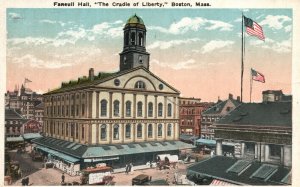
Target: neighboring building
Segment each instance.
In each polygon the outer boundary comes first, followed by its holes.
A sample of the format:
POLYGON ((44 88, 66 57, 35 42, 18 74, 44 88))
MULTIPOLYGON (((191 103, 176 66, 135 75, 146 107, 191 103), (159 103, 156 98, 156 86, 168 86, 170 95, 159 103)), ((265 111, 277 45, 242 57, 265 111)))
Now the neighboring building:
POLYGON ((7 107, 8 108, 19 110, 21 109, 21 103, 19 95, 19 91, 15 89, 13 92, 7 91, 7 93, 5 93, 5 104, 7 107))
POLYGON ((131 162, 135 165, 145 164, 146 162, 155 160, 157 155, 162 153, 179 154, 180 149, 192 148, 193 146, 179 141, 179 91, 149 71, 149 54, 145 50, 146 36, 146 29, 142 19, 134 14, 127 22, 124 28, 124 44, 123 51, 120 55, 120 71, 115 73, 103 73, 95 74, 93 69, 89 69, 89 76, 80 78, 75 81, 70 81, 62 84, 60 88, 44 94, 44 118, 43 131, 46 137, 32 140, 39 146, 35 147, 46 154, 54 155, 60 169, 66 168, 69 174, 76 175, 79 169, 95 165, 100 162, 105 162, 115 168, 124 168, 125 164, 131 162))
POLYGON ((17 137, 22 135, 23 133, 23 125, 27 120, 23 117, 14 109, 5 109, 5 136, 8 137, 17 137))
POLYGON ((206 110, 202 112, 201 127, 201 138, 204 139, 214 139, 214 129, 212 128, 212 124, 215 122, 219 121, 222 117, 226 116, 229 112, 233 111, 235 108, 241 104, 239 95, 236 100, 234 99, 232 94, 229 94, 228 100, 222 101, 219 100, 217 103, 206 110))
POLYGON ((43 119, 44 107, 44 103, 42 102, 40 102, 34 106, 34 119, 40 123, 42 126, 43 124, 43 119))
MULTIPOLYGON (((193 166, 189 168, 189 174, 202 176, 199 178, 208 178, 240 185, 284 185, 291 184, 292 150, 292 103, 285 100, 277 99, 272 99, 272 102, 264 100, 262 103, 244 103, 239 106, 217 122, 213 124, 215 130, 216 146, 216 152, 217 156, 206 161, 193 166), (226 157, 220 156, 225 154, 222 145, 232 145, 232 152, 226 152, 226 157)), ((262 94, 269 94, 270 90, 262 94)))
POLYGON ((282 91, 283 90, 267 90, 262 92, 263 98, 263 102, 291 102, 292 100, 292 96, 290 95, 284 95, 282 91))
MULTIPOLYGON (((34 119, 36 118, 35 113, 35 106, 36 106, 42 102, 42 95, 32 91, 31 89, 27 88, 22 84, 20 91, 16 88, 13 92, 7 91, 7 93, 5 93, 5 100, 6 108, 15 109, 15 110, 19 110, 21 115, 26 119, 34 119)), ((41 110, 41 108, 38 109, 41 110)))
POLYGON ((42 125, 39 121, 31 119, 32 120, 27 120, 23 125, 23 134, 32 133, 41 133, 42 131, 42 125))
POLYGON ((189 135, 193 135, 197 137, 200 137, 201 129, 201 115, 203 110, 205 110, 210 107, 213 103, 208 103, 200 102, 201 99, 195 98, 181 98, 183 97, 179 98, 179 109, 180 133, 182 134, 189 135))

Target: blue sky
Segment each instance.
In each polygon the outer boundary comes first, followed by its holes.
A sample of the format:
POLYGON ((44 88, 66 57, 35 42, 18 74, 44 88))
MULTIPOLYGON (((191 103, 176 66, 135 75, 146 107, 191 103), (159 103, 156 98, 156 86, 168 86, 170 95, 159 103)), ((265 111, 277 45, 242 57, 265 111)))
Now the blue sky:
MULTIPOLYGON (((147 50, 151 53, 150 70, 164 78, 173 73, 180 74, 180 80, 168 80, 183 90, 184 96, 193 96, 211 99, 219 95, 224 96, 229 92, 239 94, 239 87, 237 83, 231 87, 225 86, 223 93, 217 93, 212 96, 204 96, 200 93, 204 88, 204 92, 209 92, 212 86, 207 86, 204 81, 197 76, 186 76, 186 71, 194 70, 205 77, 214 76, 219 85, 222 80, 229 82, 233 79, 239 79, 241 32, 241 15, 243 10, 244 15, 259 23, 263 28, 266 38, 264 42, 254 37, 246 36, 246 71, 252 67, 267 75, 267 84, 258 85, 258 89, 283 89, 289 93, 291 89, 290 83, 292 44, 292 9, 286 9, 159 9, 7 9, 7 52, 8 76, 12 75, 14 71, 18 71, 13 67, 18 66, 18 70, 22 72, 22 67, 34 69, 40 71, 47 71, 49 77, 59 69, 67 72, 83 66, 91 66, 106 71, 117 71, 119 60, 118 54, 122 49, 123 36, 122 29, 127 19, 135 13, 143 19, 147 29, 147 50), (188 78, 196 80, 202 89, 189 90, 181 84, 182 79, 188 82, 188 78), (168 70, 169 73, 162 74, 161 69, 168 70), (283 75, 287 78, 282 79, 276 78, 283 75), (263 65, 262 61, 270 61, 263 65)), ((74 73, 63 76, 52 84, 39 86, 35 85, 37 89, 44 91, 63 81, 79 76, 85 72, 81 71, 78 76, 74 73)), ((7 83, 9 88, 14 86, 18 80, 9 79, 7 83)), ((259 101, 260 98, 259 91, 256 96, 259 101)))

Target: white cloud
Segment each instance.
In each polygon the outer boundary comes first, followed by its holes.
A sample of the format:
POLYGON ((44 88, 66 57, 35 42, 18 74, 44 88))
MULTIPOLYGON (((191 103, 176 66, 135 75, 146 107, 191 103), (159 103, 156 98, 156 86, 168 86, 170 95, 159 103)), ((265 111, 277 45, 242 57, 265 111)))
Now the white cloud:
POLYGON ((220 21, 211 20, 207 20, 207 23, 212 24, 204 29, 209 30, 215 30, 219 29, 221 31, 231 31, 232 29, 232 25, 228 23, 220 21))
POLYGON ((114 38, 119 37, 121 37, 123 34, 123 21, 119 20, 116 21, 111 23, 107 22, 104 22, 100 24, 94 25, 92 29, 88 31, 92 32, 89 34, 93 34, 106 36, 114 38))
POLYGON ((202 54, 203 54, 213 51, 217 49, 224 48, 230 46, 234 44, 234 41, 226 40, 228 41, 217 40, 213 40, 205 44, 202 48, 202 54))
POLYGON ((67 67, 73 65, 69 63, 63 63, 56 61, 46 61, 39 59, 32 55, 28 54, 18 58, 16 57, 12 59, 12 63, 15 63, 23 66, 27 66, 28 65, 34 68, 40 68, 57 69, 63 67, 67 67))
POLYGON ((24 38, 16 38, 8 39, 8 44, 15 45, 25 44, 28 45, 41 45, 45 44, 50 43, 54 40, 50 38, 36 37, 26 37, 24 38))
POLYGON ((17 13, 10 12, 9 14, 8 12, 8 16, 12 19, 22 19, 21 15, 17 13))
POLYGON ((156 64, 162 67, 166 67, 171 68, 175 70, 185 69, 189 69, 193 68, 197 65, 195 60, 194 59, 190 59, 185 61, 182 61, 174 63, 169 63, 161 62, 155 59, 151 60, 152 65, 153 64, 156 64))
POLYGON ((58 24, 62 26, 66 25, 65 24, 65 23, 61 21, 57 21, 49 20, 45 19, 47 20, 40 20, 40 23, 44 23, 53 24, 58 24))
POLYGON ((278 42, 274 40, 267 38, 266 37, 265 42, 264 42, 260 40, 252 40, 250 41, 250 45, 259 47, 272 50, 279 53, 287 53, 291 52, 291 44, 292 46, 291 38, 284 40, 280 42, 278 42))
POLYGON ((165 28, 157 26, 149 26, 148 29, 151 30, 155 30, 163 33, 167 33, 176 35, 179 34, 183 34, 189 31, 197 31, 201 29, 202 28, 208 30, 215 30, 219 29, 221 31, 231 31, 233 27, 234 26, 228 23, 216 20, 208 20, 204 18, 200 17, 191 18, 189 17, 184 17, 179 21, 171 24, 169 28, 165 28))
MULTIPOLYGON (((33 46, 46 45, 52 45, 56 47, 64 46, 65 45, 70 44, 74 45, 77 41, 81 40, 85 40, 92 41, 96 40, 98 36, 113 38, 122 37, 123 33, 123 23, 120 19, 116 21, 111 23, 105 22, 95 25, 90 29, 86 29, 81 26, 75 26, 69 29, 58 33, 54 38, 32 37, 18 38, 14 38, 8 39, 8 43, 13 47, 17 45, 23 45, 21 44, 33 46)), ((39 21, 42 23, 55 24, 59 24, 63 26, 65 23, 59 21, 47 20, 43 20, 39 21)))
POLYGON ((260 25, 266 25, 270 28, 278 30, 283 28, 284 26, 282 25, 286 22, 290 22, 293 20, 289 17, 284 15, 279 15, 275 16, 271 15, 268 15, 264 20, 260 22, 260 25))
POLYGON ((285 30, 285 32, 291 32, 292 31, 292 27, 293 26, 289 25, 284 28, 285 30))
POLYGON ((200 39, 196 38, 190 38, 192 39, 180 40, 163 41, 157 41, 153 43, 148 46, 147 45, 147 49, 156 49, 154 48, 166 49, 176 46, 184 44, 187 44, 200 41, 200 39))

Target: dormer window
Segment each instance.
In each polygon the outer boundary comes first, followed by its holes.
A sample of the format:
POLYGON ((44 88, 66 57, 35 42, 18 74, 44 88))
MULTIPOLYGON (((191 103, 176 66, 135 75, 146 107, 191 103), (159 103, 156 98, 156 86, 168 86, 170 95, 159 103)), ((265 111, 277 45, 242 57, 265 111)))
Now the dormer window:
POLYGON ((135 85, 135 88, 138 89, 145 89, 146 87, 144 82, 142 81, 137 81, 135 85))

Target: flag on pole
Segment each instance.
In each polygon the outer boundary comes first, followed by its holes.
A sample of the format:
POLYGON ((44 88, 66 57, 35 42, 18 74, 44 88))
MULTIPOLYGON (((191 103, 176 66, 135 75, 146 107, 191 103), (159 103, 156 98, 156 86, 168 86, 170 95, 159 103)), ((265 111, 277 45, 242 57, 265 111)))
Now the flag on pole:
POLYGON ((244 16, 244 26, 245 24, 247 34, 254 36, 255 36, 261 40, 264 40, 265 38, 262 27, 257 23, 251 19, 244 16))
POLYGON ((25 83, 28 83, 33 82, 27 78, 25 78, 25 83))
POLYGON ((253 80, 258 81, 264 83, 265 83, 265 79, 264 75, 251 68, 252 81, 253 80))

